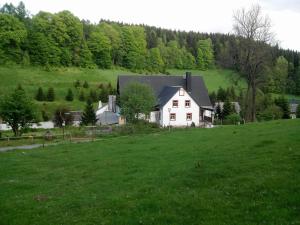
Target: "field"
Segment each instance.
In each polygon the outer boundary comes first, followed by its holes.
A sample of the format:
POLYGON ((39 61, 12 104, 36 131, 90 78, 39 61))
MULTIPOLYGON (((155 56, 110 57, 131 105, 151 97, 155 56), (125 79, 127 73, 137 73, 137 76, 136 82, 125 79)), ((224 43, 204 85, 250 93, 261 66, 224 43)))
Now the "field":
MULTIPOLYGON (((120 74, 124 75, 133 74, 132 72, 120 69, 110 70, 89 69, 71 68, 61 68, 53 69, 53 71, 46 71, 38 67, 31 67, 23 68, 19 66, 14 66, 10 67, 0 67, 0 96, 13 90, 19 83, 23 87, 30 96, 34 97, 39 87, 43 88, 45 93, 49 87, 53 87, 55 90, 56 100, 53 102, 37 102, 41 109, 52 113, 56 107, 60 105, 65 105, 74 110, 82 110, 85 103, 78 100, 80 90, 74 88, 74 83, 77 79, 82 83, 86 80, 89 84, 89 89, 82 89, 88 96, 90 89, 97 89, 100 83, 110 83, 115 87, 117 78, 120 74), (67 93, 68 88, 72 88, 75 98, 73 102, 68 102, 64 100, 67 93)), ((217 90, 219 86, 226 87, 231 86, 231 84, 237 80, 238 76, 233 72, 229 70, 221 70, 213 69, 215 70, 203 71, 192 70, 192 74, 197 75, 202 75, 204 78, 209 91, 217 90)), ((170 70, 169 74, 180 75, 186 74, 184 70, 170 70)))
POLYGON ((68 144, 27 151, 14 151, 0 154, 0 225, 71 224, 127 224, 131 225, 140 224, 207 224, 211 225, 230 224, 300 224, 300 120, 277 121, 237 126, 226 126, 213 129, 186 129, 160 132, 144 135, 135 135, 126 137, 108 138, 99 141, 81 144, 68 144))

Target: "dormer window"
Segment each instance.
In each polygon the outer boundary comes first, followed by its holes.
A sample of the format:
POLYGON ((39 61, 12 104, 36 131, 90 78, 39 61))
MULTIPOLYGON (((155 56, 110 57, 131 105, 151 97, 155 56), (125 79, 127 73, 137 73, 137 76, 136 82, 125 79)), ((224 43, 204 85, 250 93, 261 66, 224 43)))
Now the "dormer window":
POLYGON ((178 100, 173 100, 172 105, 173 108, 178 108, 178 100))
POLYGON ((179 92, 179 96, 184 96, 184 95, 185 92, 183 88, 180 88, 179 92))
POLYGON ((186 108, 190 108, 191 104, 190 100, 185 100, 185 106, 186 108))

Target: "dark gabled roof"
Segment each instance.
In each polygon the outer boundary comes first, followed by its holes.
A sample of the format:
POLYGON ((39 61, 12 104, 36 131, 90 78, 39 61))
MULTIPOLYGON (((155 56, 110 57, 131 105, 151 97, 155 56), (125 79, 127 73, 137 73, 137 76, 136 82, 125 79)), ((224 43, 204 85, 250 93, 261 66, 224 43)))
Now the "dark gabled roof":
POLYGON ((157 99, 158 105, 162 106, 166 104, 176 93, 180 88, 179 86, 165 86, 160 94, 159 94, 157 99))
MULTIPOLYGON (((185 78, 182 76, 158 75, 144 75, 140 76, 134 75, 120 75, 118 78, 118 82, 117 86, 118 88, 118 92, 121 96, 124 89, 129 83, 136 82, 146 84, 150 86, 153 90, 155 95, 156 95, 157 99, 160 104, 164 103, 173 96, 169 96, 174 92, 176 88, 182 87, 185 88, 186 82, 185 78), (170 86, 172 88, 166 88, 170 86)), ((199 106, 212 106, 209 97, 208 92, 205 85, 202 76, 191 76, 191 92, 189 93, 191 96, 199 106)))

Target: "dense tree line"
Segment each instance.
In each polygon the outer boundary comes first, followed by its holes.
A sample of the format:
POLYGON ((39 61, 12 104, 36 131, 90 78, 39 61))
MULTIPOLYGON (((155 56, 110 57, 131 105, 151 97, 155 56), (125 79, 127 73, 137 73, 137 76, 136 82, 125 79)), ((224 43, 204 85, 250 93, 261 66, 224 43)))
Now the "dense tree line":
MULTIPOLYGON (((56 13, 40 12, 35 15, 30 15, 22 2, 17 6, 6 4, 0 8, 0 64, 13 63, 28 65, 39 65, 47 67, 56 66, 74 66, 92 68, 101 68, 122 67, 135 71, 148 71, 154 73, 160 72, 165 73, 171 68, 184 69, 199 69, 204 70, 215 66, 242 71, 241 62, 242 57, 241 48, 244 39, 231 34, 188 32, 164 29, 145 25, 134 25, 102 20, 98 23, 94 24, 86 20, 81 20, 68 11, 64 11, 56 13)), ((299 52, 281 49, 277 46, 266 45, 264 47, 270 56, 264 64, 264 76, 259 88, 265 92, 300 94, 299 52)))

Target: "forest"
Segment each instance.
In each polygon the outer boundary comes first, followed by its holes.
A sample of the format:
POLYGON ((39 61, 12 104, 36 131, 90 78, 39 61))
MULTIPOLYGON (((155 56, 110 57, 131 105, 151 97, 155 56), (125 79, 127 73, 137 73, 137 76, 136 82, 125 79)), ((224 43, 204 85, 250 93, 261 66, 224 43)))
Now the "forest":
MULTIPOLYGON (((171 30, 144 25, 134 25, 102 20, 97 23, 92 23, 87 20, 81 20, 69 11, 62 11, 57 13, 41 12, 32 16, 21 1, 17 6, 6 4, 0 7, 0 64, 5 65, 9 64, 34 65, 42 66, 46 68, 55 67, 70 67, 97 68, 106 69, 120 67, 136 72, 159 73, 167 73, 167 69, 196 69, 205 70, 216 67, 240 71, 241 65, 242 52, 240 48, 241 38, 232 34, 190 32, 171 30)), ((263 73, 259 87, 264 93, 293 94, 300 95, 300 85, 299 52, 291 50, 282 49, 277 45, 268 45, 267 49, 269 58, 265 58, 263 73)))

